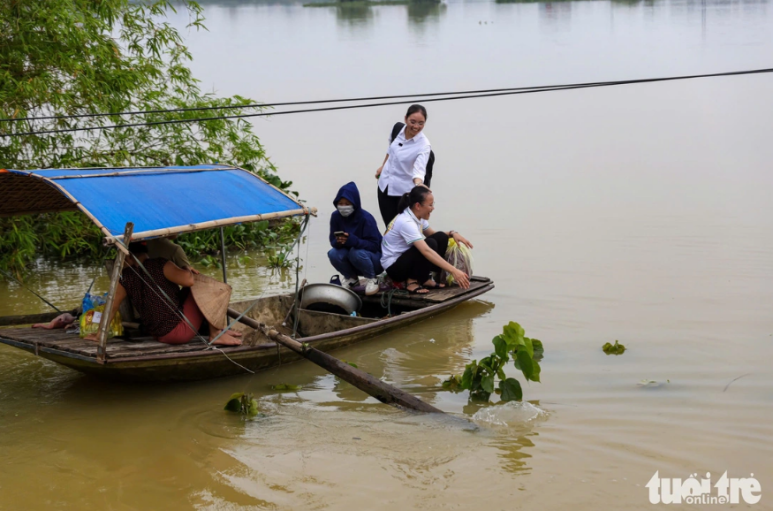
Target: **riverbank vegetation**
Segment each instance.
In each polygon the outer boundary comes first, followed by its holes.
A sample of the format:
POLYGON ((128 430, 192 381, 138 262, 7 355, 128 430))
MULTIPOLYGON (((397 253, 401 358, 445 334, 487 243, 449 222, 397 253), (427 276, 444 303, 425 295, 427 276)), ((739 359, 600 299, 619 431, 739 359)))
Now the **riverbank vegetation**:
MULTIPOLYGON (((137 3, 130 0, 7 0, 0 4, 0 135, 133 123, 215 117, 221 110, 178 111, 126 116, 114 112, 143 111, 228 106, 231 115, 257 111, 256 107, 242 107, 256 102, 243 96, 221 97, 202 91, 188 64, 193 60, 178 31, 166 21, 167 14, 183 8, 189 16, 189 29, 204 29, 203 9, 194 1, 151 0, 137 3), (70 117, 94 113, 107 114, 101 117, 70 117)), ((116 129, 0 137, 0 167, 17 169, 184 165, 227 163, 252 171, 287 192, 292 184, 281 179, 248 121, 223 119, 116 129)), ((85 257, 95 260, 104 256, 100 231, 81 213, 64 213, 0 219, 0 267, 22 278, 32 260, 42 255, 63 258, 85 257)), ((228 241, 238 248, 264 247, 294 238, 298 227, 282 229, 281 223, 227 228, 228 241)), ((196 233, 179 237, 195 257, 219 250, 219 236, 196 233)))

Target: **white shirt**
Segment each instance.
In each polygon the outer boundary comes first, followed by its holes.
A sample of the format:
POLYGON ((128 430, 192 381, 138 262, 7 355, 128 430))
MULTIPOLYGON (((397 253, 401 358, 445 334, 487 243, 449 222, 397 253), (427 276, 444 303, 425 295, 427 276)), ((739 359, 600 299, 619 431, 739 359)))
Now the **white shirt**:
POLYGON ((423 183, 426 172, 426 167, 431 149, 430 143, 423 131, 408 141, 405 137, 405 126, 390 144, 388 150, 389 157, 384 165, 378 183, 379 189, 383 192, 388 186, 388 196, 400 196, 408 192, 415 186, 413 180, 415 178, 420 178, 423 183))
POLYGON ((430 227, 426 219, 419 220, 413 213, 410 208, 406 208, 403 212, 397 215, 388 226, 382 240, 382 250, 381 265, 385 269, 392 265, 401 255, 411 247, 414 242, 425 239, 423 232, 430 227))

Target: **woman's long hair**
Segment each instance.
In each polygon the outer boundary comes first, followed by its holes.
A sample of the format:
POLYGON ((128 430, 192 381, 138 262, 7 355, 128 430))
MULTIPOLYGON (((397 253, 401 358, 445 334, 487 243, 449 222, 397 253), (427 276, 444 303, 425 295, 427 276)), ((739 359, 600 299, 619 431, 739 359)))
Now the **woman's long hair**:
POLYGON ((427 196, 431 193, 431 190, 424 186, 419 185, 414 187, 411 191, 402 195, 398 205, 398 214, 402 213, 406 208, 410 208, 415 204, 422 203, 427 196))

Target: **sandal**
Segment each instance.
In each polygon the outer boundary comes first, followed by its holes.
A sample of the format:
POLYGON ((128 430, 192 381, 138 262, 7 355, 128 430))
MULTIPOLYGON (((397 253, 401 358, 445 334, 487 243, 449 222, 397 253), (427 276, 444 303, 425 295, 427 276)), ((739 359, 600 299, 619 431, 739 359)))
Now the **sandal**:
POLYGON ((442 289, 446 287, 446 284, 436 282, 434 279, 430 278, 430 279, 426 281, 422 286, 426 289, 442 289))
POLYGON ((429 291, 423 286, 417 282, 412 282, 408 284, 406 284, 405 290, 412 294, 426 295, 429 291), (416 285, 416 287, 412 289, 410 287, 414 285, 416 285))

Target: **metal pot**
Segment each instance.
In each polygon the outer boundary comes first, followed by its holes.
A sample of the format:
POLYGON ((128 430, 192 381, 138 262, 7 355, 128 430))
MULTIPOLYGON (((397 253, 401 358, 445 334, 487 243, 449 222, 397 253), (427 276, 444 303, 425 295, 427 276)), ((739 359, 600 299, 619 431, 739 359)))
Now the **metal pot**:
POLYGON ((362 302, 359 296, 352 291, 343 287, 332 284, 324 283, 317 283, 304 286, 299 292, 300 298, 300 308, 305 309, 345 314, 350 315, 352 312, 359 311, 362 306, 362 302))

